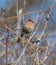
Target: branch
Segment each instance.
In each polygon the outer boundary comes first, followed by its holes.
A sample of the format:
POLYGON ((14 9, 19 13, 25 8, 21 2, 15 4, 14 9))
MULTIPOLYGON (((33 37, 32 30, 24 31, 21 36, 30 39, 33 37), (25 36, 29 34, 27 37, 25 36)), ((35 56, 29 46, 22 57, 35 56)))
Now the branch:
MULTIPOLYGON (((28 41, 27 42, 27 43, 24 49, 23 50, 23 51, 20 56, 16 62, 16 64, 14 65, 18 65, 17 64, 21 58, 25 51, 27 46, 28 46, 28 45, 30 41, 34 36, 37 31, 35 31, 28 41)), ((42 37, 44 33, 42 32, 42 34, 40 36, 42 37)), ((36 29, 38 30, 39 24, 38 25, 36 29)), ((46 29, 44 28, 43 32, 45 30, 46 29)), ((45 28, 46 26, 47 24, 44 26, 45 28)))

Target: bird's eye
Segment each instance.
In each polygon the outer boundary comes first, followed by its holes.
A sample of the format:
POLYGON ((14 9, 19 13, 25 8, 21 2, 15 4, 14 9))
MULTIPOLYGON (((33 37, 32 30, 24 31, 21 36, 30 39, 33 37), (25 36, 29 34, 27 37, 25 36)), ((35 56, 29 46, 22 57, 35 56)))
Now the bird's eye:
POLYGON ((33 20, 31 19, 27 20, 30 21, 33 23, 33 20))

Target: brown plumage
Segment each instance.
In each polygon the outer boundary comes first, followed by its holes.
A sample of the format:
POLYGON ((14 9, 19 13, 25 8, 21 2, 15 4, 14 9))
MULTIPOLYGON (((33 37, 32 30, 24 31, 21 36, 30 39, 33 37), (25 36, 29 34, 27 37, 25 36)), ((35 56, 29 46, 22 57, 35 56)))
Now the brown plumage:
MULTIPOLYGON (((24 35, 24 34, 28 34, 32 32, 34 29, 34 21, 31 19, 29 19, 27 23, 24 25, 22 30, 21 37, 25 36, 24 35)), ((19 42, 20 40, 21 39, 16 40, 19 42)))
POLYGON ((21 37, 25 34, 27 34, 31 33, 34 29, 34 23, 32 19, 29 19, 27 23, 23 26, 21 37))

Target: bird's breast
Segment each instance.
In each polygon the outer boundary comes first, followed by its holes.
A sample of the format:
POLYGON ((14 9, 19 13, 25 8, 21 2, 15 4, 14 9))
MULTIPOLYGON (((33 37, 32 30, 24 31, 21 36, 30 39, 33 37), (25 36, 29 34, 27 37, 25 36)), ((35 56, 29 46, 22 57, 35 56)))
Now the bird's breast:
POLYGON ((25 27, 24 27, 28 32, 32 32, 34 28, 34 24, 27 23, 29 24, 25 25, 25 27))

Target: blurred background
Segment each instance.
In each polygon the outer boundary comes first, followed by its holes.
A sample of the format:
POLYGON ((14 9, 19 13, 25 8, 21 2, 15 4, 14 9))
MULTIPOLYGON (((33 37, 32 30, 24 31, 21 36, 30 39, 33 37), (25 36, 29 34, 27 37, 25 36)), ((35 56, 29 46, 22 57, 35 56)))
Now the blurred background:
MULTIPOLYGON (((51 11, 53 15, 49 18, 49 20, 47 28, 45 31, 45 35, 46 33, 50 36, 52 37, 46 39, 51 42, 50 43, 51 45, 53 41, 54 42, 56 39, 56 0, 0 0, 0 19, 3 18, 1 19, 9 17, 18 16, 19 12, 20 14, 22 10, 22 13, 28 12, 39 11, 41 11, 41 13, 47 10, 49 9, 47 8, 52 8, 51 11), (54 8, 53 6, 54 4, 54 8)), ((38 30, 37 34, 40 34, 42 31, 46 20, 45 19, 46 15, 44 14, 39 15, 37 12, 31 14, 27 14, 25 15, 19 20, 24 22, 24 25, 28 20, 29 18, 33 19, 35 24, 36 24, 37 20, 39 23, 39 21, 41 22, 39 26, 39 30, 38 30), (43 17, 43 19, 40 21, 40 16, 41 17, 43 17)), ((12 26, 12 29, 14 24, 15 26, 13 27, 16 28, 17 26, 15 24, 18 22, 18 18, 14 18, 16 19, 12 18, 14 19, 2 21, 6 23, 9 27, 12 26)), ((2 37, 3 32, 5 37, 6 36, 8 35, 4 33, 8 32, 3 29, 2 32, 2 34, 0 34, 0 40, 3 36, 2 37)), ((0 45, 0 53, 2 53, 2 52, 3 50, 3 53, 5 48, 0 45)), ((53 50, 54 51, 55 51, 54 57, 55 56, 56 58, 56 45, 55 43, 53 50)), ((1 61, 4 62, 6 62, 4 58, 2 58, 2 59, 0 62, 1 64, 1 61)), ((2 28, 1 23, 0 25, 0 31, 2 28)), ((21 32, 17 31, 18 34, 21 32)), ((5 42, 5 40, 2 41, 5 42)), ((11 40, 13 40, 12 38, 11 40)), ((0 41, 1 43, 1 39, 0 41)), ((1 65, 3 65, 2 63, 1 65)), ((56 60, 55 61, 56 63, 56 60)))

